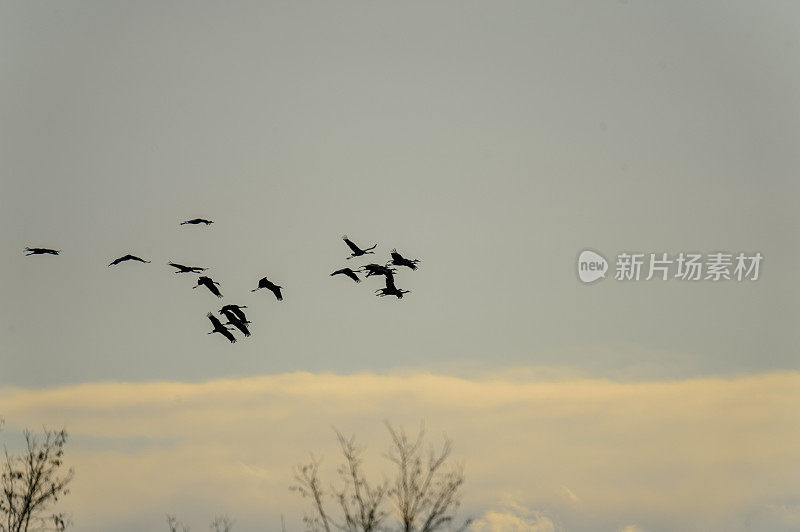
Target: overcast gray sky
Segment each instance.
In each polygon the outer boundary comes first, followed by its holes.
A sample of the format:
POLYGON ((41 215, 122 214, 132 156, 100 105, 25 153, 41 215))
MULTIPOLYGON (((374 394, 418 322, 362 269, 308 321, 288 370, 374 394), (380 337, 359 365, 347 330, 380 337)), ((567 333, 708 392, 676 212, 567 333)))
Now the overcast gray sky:
POLYGON ((0 383, 31 386, 99 380, 196 379, 298 370, 346 372, 404 367, 486 368, 563 365, 608 375, 679 376, 797 367, 797 191, 800 94, 798 8, 791 4, 636 2, 388 3, 5 2, 1 17, 2 111, 0 243, 3 292, 0 383), (759 251, 765 256, 760 280, 754 283, 604 282, 586 287, 576 280, 574 260, 583 247, 596 248, 612 259, 618 252, 759 251), (375 243, 381 262, 393 247, 424 262, 418 272, 404 273, 397 284, 413 291, 402 301, 374 298, 378 282, 355 285, 327 274, 348 263, 342 233, 365 245, 375 243), (254 336, 233 346, 207 332, 206 312, 219 306, 212 294, 190 290, 194 280, 177 276, 164 263, 169 260, 210 267, 228 302, 249 306, 254 336), (286 300, 278 305, 267 293, 248 292, 263 274, 284 286, 286 300), (63 249, 62 257, 23 257, 27 244, 63 249), (107 268, 109 261, 130 251, 154 262, 107 268), (198 216, 213 218, 213 227, 178 226, 179 221, 198 216))

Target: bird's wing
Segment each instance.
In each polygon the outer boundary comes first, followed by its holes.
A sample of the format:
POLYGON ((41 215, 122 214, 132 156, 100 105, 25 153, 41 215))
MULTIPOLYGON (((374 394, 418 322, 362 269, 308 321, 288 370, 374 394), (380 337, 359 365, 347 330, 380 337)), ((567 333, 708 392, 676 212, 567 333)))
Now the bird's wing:
POLYGON ((283 299, 281 292, 281 287, 277 286, 272 286, 271 290, 275 295, 278 301, 282 301, 283 299))
POLYGON ((230 331, 226 329, 224 329, 220 331, 231 343, 236 343, 236 339, 230 331))
POLYGON ((360 253, 362 250, 345 236, 343 238, 344 241, 351 250, 356 253, 360 253))
POLYGON ((235 320, 228 320, 245 335, 243 336, 249 337, 251 334, 245 323, 237 319, 233 319, 235 320))
POLYGON ((343 273, 345 273, 345 274, 356 282, 361 282, 360 278, 356 275, 356 273, 349 269, 343 273))
POLYGON ((206 284, 206 285, 211 292, 219 298, 223 297, 218 288, 214 285, 213 281, 211 282, 206 284))
POLYGON ((209 312, 207 315, 215 329, 220 329, 224 328, 221 323, 213 314, 209 312))
POLYGON ((226 309, 224 306, 221 311, 226 317, 231 324, 238 327, 237 323, 246 323, 247 320, 236 311, 238 310, 234 308, 226 309))

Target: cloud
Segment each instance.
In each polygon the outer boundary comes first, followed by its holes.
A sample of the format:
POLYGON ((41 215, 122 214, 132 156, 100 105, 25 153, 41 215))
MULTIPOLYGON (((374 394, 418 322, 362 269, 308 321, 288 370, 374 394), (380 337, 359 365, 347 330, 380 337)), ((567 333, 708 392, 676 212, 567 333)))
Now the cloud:
POLYGON ((473 531, 478 532, 557 532, 563 530, 548 517, 538 511, 528 509, 515 503, 501 510, 488 510, 483 517, 473 524, 473 531))
POLYGON ((214 513, 229 513, 242 531, 278 527, 283 513, 289 526, 303 514, 303 502, 289 490, 293 465, 309 459, 309 451, 323 457, 323 473, 331 479, 339 459, 332 425, 368 446, 365 462, 377 476, 388 470, 383 453, 389 443, 383 419, 412 430, 424 419, 432 442, 441 442, 445 432, 454 441, 454 458, 464 461, 467 480, 462 515, 477 517, 486 531, 505 525, 546 527, 549 520, 570 529, 615 529, 633 521, 644 529, 746 530, 746 520, 792 523, 795 515, 780 502, 800 500, 796 464, 800 462, 800 429, 795 418, 800 406, 800 374, 790 372, 738 378, 624 383, 579 378, 545 381, 493 377, 469 379, 423 373, 396 375, 341 375, 298 373, 197 383, 99 383, 42 390, 0 389, 0 413, 8 422, 1 436, 13 448, 22 427, 65 426, 70 434, 66 458, 76 471, 73 490, 63 503, 81 531, 160 529, 166 511, 204 529, 214 513), (539 512, 510 511, 506 495, 539 512))

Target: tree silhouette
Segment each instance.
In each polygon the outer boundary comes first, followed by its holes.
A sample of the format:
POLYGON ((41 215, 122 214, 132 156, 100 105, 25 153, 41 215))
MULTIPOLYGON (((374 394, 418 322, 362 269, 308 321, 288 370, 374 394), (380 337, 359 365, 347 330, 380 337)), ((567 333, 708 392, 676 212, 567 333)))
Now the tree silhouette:
POLYGON ((455 527, 455 513, 460 505, 462 487, 464 482, 463 467, 448 463, 453 446, 446 437, 440 451, 431 446, 426 454, 424 446, 425 426, 421 426, 416 439, 410 439, 402 428, 396 430, 387 421, 386 425, 393 442, 386 456, 394 465, 394 478, 377 483, 368 481, 364 473, 362 458, 364 448, 357 445, 354 436, 347 438, 338 431, 336 433, 344 461, 338 469, 339 485, 324 489, 319 473, 320 460, 312 455, 311 462, 295 466, 295 483, 290 488, 311 501, 313 512, 302 519, 309 531, 374 532, 388 530, 403 532, 433 532, 448 529, 463 531, 470 525, 471 519, 455 527), (330 497, 334 500, 338 509, 335 515, 327 510, 330 497))
POLYGON ((67 487, 73 478, 74 473, 72 469, 64 470, 63 456, 67 435, 66 430, 52 431, 45 428, 41 439, 28 430, 24 431, 26 446, 23 452, 18 456, 9 454, 8 449, 4 450, 5 459, 0 480, 0 512, 3 522, 0 526, 0 532, 26 532, 31 527, 40 530, 52 530, 63 531, 71 523, 63 513, 48 514, 50 507, 58 502, 59 498, 69 492, 67 487))
POLYGON ((233 520, 226 515, 219 515, 221 516, 216 516, 210 525, 211 530, 214 530, 214 532, 230 532, 233 527, 233 520))
POLYGON ((180 521, 173 515, 167 514, 166 518, 167 522, 170 532, 190 532, 190 527, 180 521))

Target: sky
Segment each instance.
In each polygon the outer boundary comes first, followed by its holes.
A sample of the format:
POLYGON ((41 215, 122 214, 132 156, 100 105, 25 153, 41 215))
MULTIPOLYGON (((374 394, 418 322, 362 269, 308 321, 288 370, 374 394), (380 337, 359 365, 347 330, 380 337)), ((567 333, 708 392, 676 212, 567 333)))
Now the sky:
POLYGON ((146 530, 170 511, 202 530, 214 484, 252 486, 250 495, 224 499, 240 530, 256 530, 283 514, 298 531, 301 508, 287 488, 292 466, 318 450, 335 459, 334 425, 364 437, 377 450, 388 444, 382 419, 451 434, 467 473, 464 513, 479 518, 475 530, 791 530, 800 522, 796 432, 800 291, 796 282, 800 135, 800 7, 788 2, 589 2, 30 2, 0 3, 0 287, 7 303, 0 308, 0 436, 13 448, 25 427, 66 426, 76 466, 75 488, 64 502, 79 530, 146 530), (615 258, 622 253, 759 253, 764 257, 757 281, 615 281, 615 258), (399 272, 396 284, 411 291, 401 300, 373 296, 382 283, 371 278, 357 285, 331 271, 367 260, 349 260, 342 234, 364 247, 378 244, 370 260, 386 262, 392 249, 421 260, 419 270, 399 272), (206 314, 226 303, 246 305, 253 336, 231 344, 211 331, 206 314), (576 258, 586 248, 608 258, 612 274, 590 285, 577 279, 576 258), (225 299, 193 287, 198 276, 174 274, 167 261, 207 267, 225 299), (258 457, 258 442, 277 431, 284 436, 272 458, 258 457), (254 288, 264 275, 283 286, 284 302, 254 288), (136 475, 113 496, 103 488, 147 466, 152 476, 136 475), (381 386, 404 390, 408 404, 397 410, 381 386), (25 246, 61 249, 61 255, 25 257, 25 246), (106 266, 128 252, 153 262, 106 266), (200 480, 191 469, 193 459, 215 464, 200 480), (488 399, 508 390, 522 394, 509 405, 488 399), (212 226, 180 226, 195 216, 215 220, 212 226), (248 485, 238 463, 259 471, 248 485), (355 387, 344 399, 334 393, 345 382, 355 387), (173 404, 186 390, 198 403, 173 404), (321 409, 319 395, 331 391, 330 406, 321 409), (108 497, 101 512, 90 505, 97 497, 108 497), (524 479, 506 460, 526 465, 524 479), (239 386, 253 394, 252 402, 236 395, 239 386), (451 385, 461 404, 439 390, 451 385), (279 409, 274 416, 250 405, 279 409), (202 418, 209 433, 192 428, 202 418), (293 394, 276 391, 288 381, 293 394))

